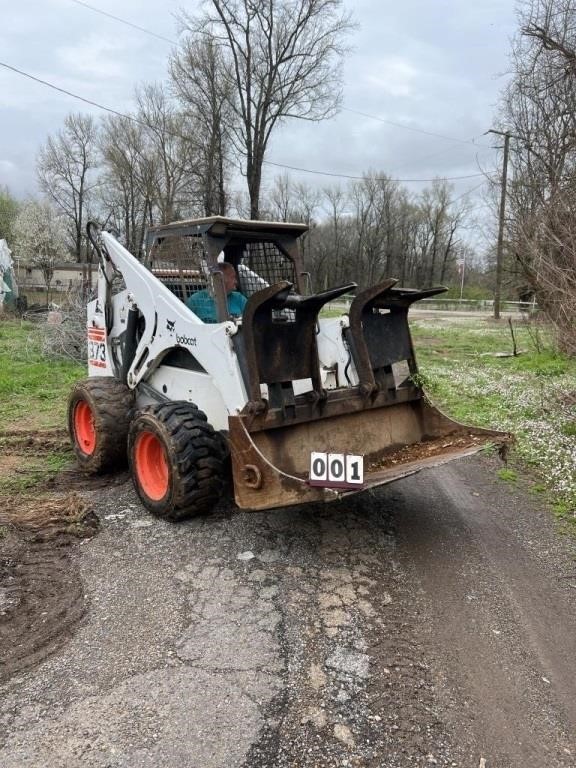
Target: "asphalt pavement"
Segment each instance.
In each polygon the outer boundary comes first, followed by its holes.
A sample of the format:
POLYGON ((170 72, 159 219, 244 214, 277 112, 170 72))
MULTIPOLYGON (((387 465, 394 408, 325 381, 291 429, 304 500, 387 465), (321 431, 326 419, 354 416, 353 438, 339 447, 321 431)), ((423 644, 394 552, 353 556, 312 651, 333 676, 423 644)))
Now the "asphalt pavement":
POLYGON ((49 658, 9 678, 0 688, 0 765, 4 768, 279 768, 450 766, 466 768, 565 768, 576 765, 576 566, 574 541, 559 535, 551 515, 520 481, 517 487, 496 478, 497 460, 477 455, 332 505, 282 509, 267 513, 240 512, 227 500, 210 516, 175 525, 152 518, 140 506, 129 482, 92 492, 91 502, 103 525, 99 534, 72 547, 71 555, 85 607, 84 616, 49 658))

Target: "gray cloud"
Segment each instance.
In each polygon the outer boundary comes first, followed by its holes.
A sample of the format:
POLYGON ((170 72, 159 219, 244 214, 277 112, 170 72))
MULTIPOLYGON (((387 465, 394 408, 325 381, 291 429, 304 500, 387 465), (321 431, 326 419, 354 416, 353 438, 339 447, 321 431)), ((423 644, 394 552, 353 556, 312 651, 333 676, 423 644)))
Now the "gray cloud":
MULTIPOLYGON (((352 38, 354 49, 345 63, 344 106, 412 127, 457 138, 476 138, 483 148, 417 133, 344 111, 330 121, 319 124, 291 121, 277 131, 268 158, 280 163, 355 175, 371 168, 401 178, 470 175, 478 172, 478 161, 489 166, 495 157, 489 139, 481 135, 491 125, 503 78, 497 76, 506 70, 509 41, 516 24, 511 0, 487 0, 473 5, 465 0, 443 0, 434 3, 412 0, 399 4, 377 0, 357 0, 349 5, 361 27, 352 38)), ((22 0, 18 5, 1 0, 0 59, 86 97, 121 111, 130 110, 135 86, 142 81, 164 80, 170 45, 64 0, 22 0)), ((6 183, 19 195, 35 191, 34 161, 39 147, 49 133, 58 129, 68 111, 100 112, 0 68, 0 184, 6 183)), ((126 0, 120 5, 110 0, 92 0, 96 6, 172 39, 177 37, 175 14, 182 3, 174 1, 126 0)), ((295 172, 292 177, 322 186, 330 182, 330 178, 295 172)), ((453 183, 459 195, 479 182, 472 179, 453 183)), ((281 170, 267 166, 265 178, 267 184, 281 170)), ((187 3, 185 9, 192 12, 197 4, 187 3)), ((416 191, 423 185, 409 184, 416 191)))

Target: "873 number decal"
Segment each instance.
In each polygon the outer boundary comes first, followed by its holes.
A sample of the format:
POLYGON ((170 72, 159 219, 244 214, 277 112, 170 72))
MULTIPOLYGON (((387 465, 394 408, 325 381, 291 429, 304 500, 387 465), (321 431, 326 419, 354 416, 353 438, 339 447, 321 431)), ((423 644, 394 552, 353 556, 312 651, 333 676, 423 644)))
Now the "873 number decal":
POLYGON ((104 329, 92 328, 88 328, 88 362, 90 366, 101 368, 106 368, 106 333, 104 329))
POLYGON ((364 482, 364 457, 360 455, 354 455, 334 453, 311 452, 309 480, 309 485, 332 488, 357 489, 362 487, 364 482))

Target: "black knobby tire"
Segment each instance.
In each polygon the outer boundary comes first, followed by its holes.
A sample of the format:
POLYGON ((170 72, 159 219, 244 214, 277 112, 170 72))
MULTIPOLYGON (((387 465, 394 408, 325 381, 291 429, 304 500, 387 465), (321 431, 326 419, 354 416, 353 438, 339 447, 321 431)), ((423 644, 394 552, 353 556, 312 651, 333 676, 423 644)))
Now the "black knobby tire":
POLYGON ((123 383, 112 377, 94 377, 76 383, 71 392, 68 403, 68 428, 73 448, 80 467, 89 474, 96 474, 125 467, 127 462, 127 437, 134 404, 134 393, 123 383))
POLYGON ((138 413, 131 424, 128 437, 128 454, 132 477, 137 492, 145 507, 155 515, 170 521, 178 521, 210 512, 221 497, 225 485, 224 472, 224 454, 221 435, 208 423, 206 415, 191 403, 178 401, 150 406, 138 413))

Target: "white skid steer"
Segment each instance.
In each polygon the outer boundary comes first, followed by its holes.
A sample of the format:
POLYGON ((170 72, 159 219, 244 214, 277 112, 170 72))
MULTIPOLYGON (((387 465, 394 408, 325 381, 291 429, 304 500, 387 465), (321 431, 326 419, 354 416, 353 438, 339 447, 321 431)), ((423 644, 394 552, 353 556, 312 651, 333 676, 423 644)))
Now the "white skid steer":
POLYGON ((341 297, 355 293, 355 283, 307 295, 297 239, 307 230, 305 225, 209 217, 150 228, 143 262, 131 255, 112 235, 89 224, 89 236, 99 256, 97 297, 87 305, 88 377, 74 386, 69 402, 69 430, 78 462, 87 472, 98 473, 118 467, 128 459, 134 485, 146 509, 166 519, 178 520, 208 511, 216 504, 232 473, 235 500, 241 508, 258 510, 308 502, 328 501, 396 480, 418 471, 475 452, 488 443, 505 444, 511 437, 504 433, 464 426, 444 416, 428 402, 421 387, 406 315, 412 302, 443 291, 443 287, 421 291, 399 288, 393 278, 356 294, 348 306, 341 297), (234 266, 244 307, 240 317, 233 314, 223 261, 234 266), (202 321, 198 297, 211 304, 212 322, 202 321), (342 311, 337 317, 319 317, 328 303, 342 311))

